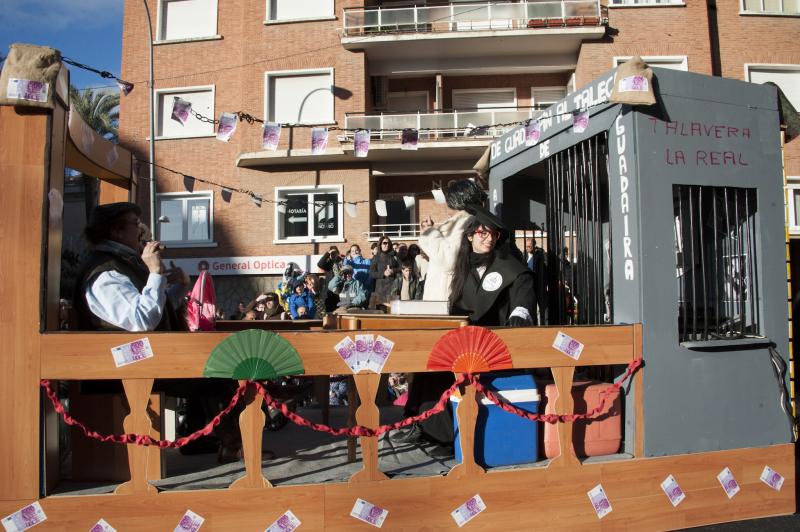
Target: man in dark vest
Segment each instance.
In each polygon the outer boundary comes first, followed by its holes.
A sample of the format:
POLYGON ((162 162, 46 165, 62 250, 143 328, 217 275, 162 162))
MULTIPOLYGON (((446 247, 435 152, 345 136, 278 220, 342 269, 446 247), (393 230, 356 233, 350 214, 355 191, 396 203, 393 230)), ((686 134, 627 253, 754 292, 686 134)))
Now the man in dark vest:
MULTIPOLYGON (((140 256, 140 221, 141 209, 136 204, 125 202, 96 206, 84 233, 94 250, 81 270, 75 302, 80 330, 125 330, 131 332, 158 330, 169 331, 182 329, 172 304, 167 296, 168 276, 177 276, 183 282, 183 272, 178 270, 165 271, 160 256, 161 244, 155 241, 145 243, 140 256)), ((181 282, 175 286, 179 291, 185 288, 181 282)))
MULTIPOLYGON (((94 249, 81 269, 74 300, 80 330, 122 330, 131 332, 184 330, 183 321, 179 320, 171 301, 184 295, 189 280, 180 269, 165 270, 160 256, 161 244, 155 241, 142 243, 141 208, 134 203, 120 202, 95 207, 84 233, 94 249)), ((187 414, 192 429, 202 427, 211 411, 218 410, 215 403, 230 397, 230 386, 205 379, 179 380, 157 379, 153 388, 174 395, 188 397, 187 414)), ((181 449, 188 452, 219 451, 220 461, 232 461, 238 459, 241 446, 234 416, 227 416, 216 432, 224 445, 207 437, 181 449)), ((122 393, 117 382, 94 381, 81 387, 87 393, 122 393)))

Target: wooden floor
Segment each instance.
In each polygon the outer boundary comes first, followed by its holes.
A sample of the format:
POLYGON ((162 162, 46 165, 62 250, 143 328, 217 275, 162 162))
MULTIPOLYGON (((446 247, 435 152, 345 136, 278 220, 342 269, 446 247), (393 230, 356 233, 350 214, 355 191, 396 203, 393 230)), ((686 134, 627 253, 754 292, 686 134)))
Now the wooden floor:
MULTIPOLYGON (((302 530, 367 530, 369 526, 348 516, 355 501, 359 497, 390 510, 383 528, 389 530, 427 530, 458 529, 448 513, 478 492, 488 507, 463 528, 488 531, 543 530, 665 530, 759 517, 789 514, 795 512, 794 446, 781 445, 772 447, 590 464, 576 468, 564 467, 503 471, 459 478, 446 477, 237 490, 178 492, 133 496, 119 495, 45 498, 40 501, 48 519, 36 530, 87 530, 102 517, 119 531, 172 530, 187 508, 206 518, 203 530, 263 530, 288 508, 302 521, 302 530), (585 493, 599 483, 603 485, 614 511, 599 521, 585 493), (659 486, 662 480, 672 473, 688 497, 674 509, 659 486), (727 465, 741 486, 741 491, 729 500, 715 477, 727 465), (769 465, 787 478, 780 492, 775 491, 758 480, 764 465, 769 465)), ((2 515, 11 513, 30 501, 8 502, 0 503, 2 515)))

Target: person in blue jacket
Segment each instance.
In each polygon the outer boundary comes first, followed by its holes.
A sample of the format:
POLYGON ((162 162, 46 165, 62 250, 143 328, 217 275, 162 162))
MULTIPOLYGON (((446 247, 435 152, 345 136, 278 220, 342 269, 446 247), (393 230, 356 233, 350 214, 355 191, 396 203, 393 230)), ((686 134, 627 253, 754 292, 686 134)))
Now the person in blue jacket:
POLYGON ((369 275, 369 271, 372 261, 361 254, 360 246, 353 244, 350 249, 348 254, 344 261, 344 265, 350 265, 353 269, 353 278, 361 282, 364 287, 368 292, 372 292, 372 280, 369 275))
POLYGON ((303 316, 303 319, 314 319, 316 312, 313 295, 306 289, 302 280, 295 283, 293 287, 293 293, 288 297, 289 311, 292 319, 299 319, 298 308, 301 307, 306 307, 306 315, 303 316))

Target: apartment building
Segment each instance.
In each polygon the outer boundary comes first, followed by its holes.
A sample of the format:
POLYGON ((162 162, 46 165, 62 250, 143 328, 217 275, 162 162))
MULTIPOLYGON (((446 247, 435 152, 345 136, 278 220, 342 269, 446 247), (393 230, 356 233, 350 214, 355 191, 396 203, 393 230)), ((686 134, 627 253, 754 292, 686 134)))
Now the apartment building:
MULTIPOLYGON (((416 239, 419 219, 430 214, 437 221, 448 217, 446 208, 434 201, 431 191, 455 179, 477 177, 473 167, 493 137, 507 124, 538 116, 542 109, 633 55, 641 55, 652 65, 761 82, 774 80, 800 109, 800 2, 796 0, 588 0, 539 1, 187 0, 148 0, 152 15, 156 103, 156 162, 180 173, 157 170, 157 214, 170 220, 158 224, 155 235, 167 242, 171 255, 190 268, 202 259, 210 263, 226 308, 262 287, 273 285, 289 260, 313 269, 313 257, 335 244, 342 250, 357 242, 366 252, 381 233, 410 243, 416 239), (184 126, 170 118, 175 96, 191 102, 194 110, 205 118, 238 111, 284 125, 277 150, 263 150, 261 124, 241 122, 229 143, 215 139, 215 126, 192 115, 184 126), (371 143, 367 158, 355 157, 353 139, 356 128, 370 130, 371 143), (311 126, 330 128, 325 153, 311 153, 311 126), (182 176, 193 176, 229 187, 253 191, 264 199, 259 207, 246 194, 231 193, 182 176), (417 150, 402 149, 402 130, 418 130, 417 150), (385 200, 386 212, 377 213, 374 201, 385 200)), ((126 0, 123 39, 122 77, 146 86, 150 40, 142 1, 126 0)), ((149 126, 147 90, 135 90, 121 102, 120 141, 147 161, 149 126)), ((786 168, 800 190, 800 142, 787 145, 786 168)), ((148 204, 147 183, 141 180, 137 193, 140 204, 148 204)), ((139 175, 147 176, 148 168, 142 164, 139 175)), ((800 224, 790 221, 800 236, 800 224)))

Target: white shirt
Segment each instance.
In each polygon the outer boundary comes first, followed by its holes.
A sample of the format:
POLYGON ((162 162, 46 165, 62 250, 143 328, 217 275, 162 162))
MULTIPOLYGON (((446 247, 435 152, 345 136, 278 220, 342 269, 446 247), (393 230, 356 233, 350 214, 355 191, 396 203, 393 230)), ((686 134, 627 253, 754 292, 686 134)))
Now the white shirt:
POLYGON ((107 271, 100 274, 86 290, 85 295, 89 310, 99 318, 118 327, 130 332, 153 331, 162 319, 163 311, 166 301, 166 277, 159 274, 150 273, 146 284, 141 293, 137 289, 128 277, 116 271, 107 271))

